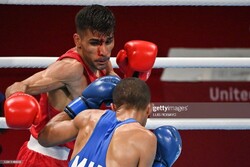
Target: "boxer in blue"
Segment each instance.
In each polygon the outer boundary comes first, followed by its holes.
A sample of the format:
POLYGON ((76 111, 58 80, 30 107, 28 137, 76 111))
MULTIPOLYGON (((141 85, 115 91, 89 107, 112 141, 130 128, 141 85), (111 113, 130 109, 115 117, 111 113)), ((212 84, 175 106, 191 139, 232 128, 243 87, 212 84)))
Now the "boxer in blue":
MULTIPOLYGON (((72 167, 112 167, 116 166, 123 167, 149 167, 153 166, 158 167, 171 166, 179 156, 181 149, 181 139, 177 130, 170 127, 162 126, 153 133, 144 127, 152 109, 150 101, 150 90, 145 82, 137 78, 127 78, 120 81, 117 77, 103 77, 90 84, 83 92, 81 97, 73 101, 66 107, 65 111, 73 119, 55 124, 51 120, 39 134, 38 140, 41 145, 48 147, 62 144, 69 141, 76 139, 75 146, 69 164, 72 167), (102 103, 111 105, 111 110, 102 110, 98 109, 102 103), (168 153, 172 153, 170 157, 168 153), (177 156, 171 156, 175 154, 177 156), (157 144, 157 142, 162 144, 157 144)), ((60 117, 59 114, 53 118, 60 117)))

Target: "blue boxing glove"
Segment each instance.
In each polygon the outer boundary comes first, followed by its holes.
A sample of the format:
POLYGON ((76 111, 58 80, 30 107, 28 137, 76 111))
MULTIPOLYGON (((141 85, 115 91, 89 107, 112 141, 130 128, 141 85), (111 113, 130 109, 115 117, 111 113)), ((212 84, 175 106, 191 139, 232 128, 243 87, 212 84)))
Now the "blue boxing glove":
POLYGON ((175 127, 171 126, 161 126, 154 130, 154 134, 156 135, 157 139, 157 150, 155 159, 153 165, 153 167, 171 167, 178 158, 181 152, 182 146, 182 142, 181 137, 178 131, 175 127))
POLYGON ((64 110, 72 119, 78 114, 82 111, 86 109, 99 109, 102 103, 109 104, 112 102, 112 94, 114 89, 120 80, 120 78, 116 76, 105 76, 100 78, 99 78, 86 87, 81 96, 75 99, 70 103, 68 104, 64 110))

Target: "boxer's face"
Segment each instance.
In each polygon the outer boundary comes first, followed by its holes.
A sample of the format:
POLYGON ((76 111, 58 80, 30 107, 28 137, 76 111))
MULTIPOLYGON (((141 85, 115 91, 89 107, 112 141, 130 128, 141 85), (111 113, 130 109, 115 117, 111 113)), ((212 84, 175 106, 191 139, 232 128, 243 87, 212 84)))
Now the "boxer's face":
POLYGON ((111 55, 111 52, 114 47, 114 36, 115 35, 111 34, 108 36, 103 35, 97 32, 93 32, 89 30, 85 30, 81 36, 77 34, 79 37, 79 41, 77 45, 79 53, 92 70, 102 70, 106 68, 111 55))

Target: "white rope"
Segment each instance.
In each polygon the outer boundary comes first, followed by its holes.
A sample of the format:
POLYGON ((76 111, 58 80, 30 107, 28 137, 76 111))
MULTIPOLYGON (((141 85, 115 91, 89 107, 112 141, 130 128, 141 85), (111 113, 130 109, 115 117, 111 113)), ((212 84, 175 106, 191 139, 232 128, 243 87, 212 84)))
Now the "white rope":
POLYGON ((11 129, 7 126, 5 117, 0 117, 0 129, 11 129))
POLYGON ((153 118, 149 118, 147 122, 146 128, 150 129, 154 129, 160 126, 165 125, 170 125, 174 126, 178 129, 185 130, 197 130, 201 129, 206 130, 249 130, 250 128, 250 119, 171 119, 153 118))
MULTIPOLYGON (((174 126, 178 129, 183 130, 201 130, 199 129, 206 130, 249 130, 250 128, 250 119, 171 119, 153 118, 149 118, 147 121, 146 128, 149 129, 155 129, 160 126, 165 125, 170 125, 174 126)), ((0 129, 11 129, 11 128, 7 126, 6 122, 5 117, 0 117, 0 129)))
POLYGON ((248 0, 135 0, 84 0, 35 0, 0 0, 0 4, 29 5, 70 5, 75 6, 77 5, 82 6, 94 4, 99 4, 107 6, 248 6, 250 5, 250 1, 248 0))
MULTIPOLYGON (((250 68, 250 57, 173 57, 157 57, 153 68, 250 68)), ((57 57, 0 57, 0 68, 46 68, 46 67, 57 59, 57 57)), ((111 57, 111 64, 112 62, 114 68, 118 68, 115 57, 111 57)))

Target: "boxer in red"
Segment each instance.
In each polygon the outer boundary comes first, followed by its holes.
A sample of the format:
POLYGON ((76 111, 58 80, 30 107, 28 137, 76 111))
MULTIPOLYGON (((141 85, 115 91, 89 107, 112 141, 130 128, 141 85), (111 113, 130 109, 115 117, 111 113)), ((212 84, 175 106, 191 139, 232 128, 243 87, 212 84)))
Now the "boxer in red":
MULTIPOLYGON (((10 127, 19 128, 26 128, 31 126, 30 131, 31 133, 30 140, 24 143, 19 152, 17 159, 22 163, 15 166, 54 166, 52 167, 61 166, 59 167, 68 166, 68 158, 73 145, 72 143, 67 143, 66 145, 47 148, 41 146, 37 141, 37 136, 39 132, 49 120, 57 114, 64 110, 65 106, 75 98, 80 96, 85 87, 96 79, 105 75, 116 75, 113 70, 110 60, 111 52, 114 47, 114 38, 115 18, 112 12, 106 7, 98 5, 86 6, 78 12, 75 18, 76 32, 73 36, 75 47, 69 50, 47 68, 20 82, 17 82, 7 88, 5 93, 7 98, 9 97, 13 100, 18 99, 27 97, 23 94, 36 95, 42 94, 39 102, 41 111, 40 115, 32 125, 24 117, 14 118, 8 115, 13 104, 5 105, 5 115, 7 123, 10 127)), ((23 103, 23 107, 15 108, 23 112, 29 112, 29 107, 25 108, 25 104, 23 103)), ((66 115, 60 120, 71 119, 66 115)), ((23 102, 31 103, 24 99, 23 102)))
MULTIPOLYGON (((115 19, 113 13, 106 7, 98 5, 94 5, 86 7, 79 11, 75 18, 76 28, 76 32, 73 36, 75 47, 69 50, 47 68, 20 82, 15 83, 6 89, 6 95, 7 101, 18 99, 24 104, 24 102, 31 103, 25 99, 27 94, 32 95, 42 94, 39 103, 41 112, 36 116, 32 122, 22 117, 13 119, 13 115, 9 114, 13 111, 13 108, 25 113, 29 112, 29 107, 22 106, 14 107, 17 104, 11 103, 6 103, 4 110, 6 119, 8 126, 15 128, 26 128, 30 127, 31 136, 29 141, 25 142, 21 148, 17 158, 23 163, 16 165, 20 167, 25 166, 67 166, 70 152, 73 147, 72 142, 63 145, 46 148, 40 145, 37 140, 37 136, 40 131, 51 118, 60 113, 60 116, 53 120, 55 123, 65 120, 71 119, 64 111, 65 107, 74 99, 80 96, 83 90, 93 81, 105 75, 117 75, 113 69, 110 60, 111 52, 114 47, 114 37, 115 19)), ((117 62, 125 77, 129 77, 135 74, 142 80, 147 80, 149 76, 157 54, 157 46, 150 42, 137 40, 128 42, 125 46, 123 54, 118 54, 117 62), (144 62, 150 61, 151 63, 144 62)))

